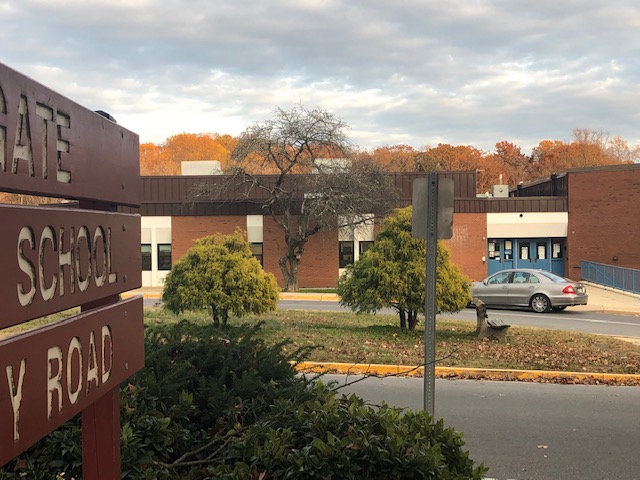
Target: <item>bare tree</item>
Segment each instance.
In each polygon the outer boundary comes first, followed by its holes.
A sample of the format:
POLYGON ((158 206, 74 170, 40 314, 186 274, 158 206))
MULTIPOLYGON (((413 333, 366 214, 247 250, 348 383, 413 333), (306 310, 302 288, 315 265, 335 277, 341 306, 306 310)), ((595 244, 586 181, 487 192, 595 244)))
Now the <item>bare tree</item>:
POLYGON ((621 163, 637 163, 640 159, 640 146, 630 146, 621 136, 615 136, 609 143, 607 147, 607 152, 614 158, 621 163))
POLYGON ((232 154, 225 180, 219 183, 215 191, 206 193, 214 199, 224 197, 230 190, 241 191, 253 198, 261 198, 263 213, 270 216, 283 233, 286 248, 278 262, 288 291, 297 291, 299 265, 309 238, 320 231, 361 224, 370 220, 372 216, 388 215, 396 205, 397 194, 391 180, 381 167, 370 164, 351 164, 352 146, 345 132, 349 127, 330 113, 319 109, 308 110, 300 105, 288 110, 276 108, 273 119, 250 126, 242 133, 232 154))

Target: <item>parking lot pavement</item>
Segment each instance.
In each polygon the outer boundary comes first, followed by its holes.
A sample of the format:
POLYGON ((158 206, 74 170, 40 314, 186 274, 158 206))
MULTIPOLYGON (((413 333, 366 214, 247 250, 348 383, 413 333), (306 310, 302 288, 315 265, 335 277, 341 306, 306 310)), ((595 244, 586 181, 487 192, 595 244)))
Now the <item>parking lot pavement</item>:
MULTIPOLYGON (((587 292, 589 296, 588 304, 584 306, 578 306, 572 307, 572 310, 581 311, 594 311, 634 315, 640 315, 640 295, 612 289, 587 282, 583 282, 587 287, 587 292)), ((338 301, 337 295, 330 293, 282 292, 280 297, 287 300, 334 301, 338 301)), ((162 287, 144 287, 139 289, 126 292, 122 297, 127 297, 136 294, 142 294, 145 298, 154 299, 161 299, 162 287)))

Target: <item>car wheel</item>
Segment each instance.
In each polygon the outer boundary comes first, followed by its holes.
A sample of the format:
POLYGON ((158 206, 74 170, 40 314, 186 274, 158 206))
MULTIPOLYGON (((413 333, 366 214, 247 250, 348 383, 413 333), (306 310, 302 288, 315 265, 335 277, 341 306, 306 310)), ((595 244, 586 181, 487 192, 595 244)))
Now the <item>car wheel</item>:
POLYGON ((568 307, 564 306, 560 306, 556 307, 552 307, 552 310, 555 311, 562 311, 566 309, 568 307))
POLYGON ((551 308, 551 304, 548 298, 544 295, 540 294, 537 294, 532 297, 530 301, 530 305, 533 311, 537 313, 543 313, 548 312, 551 308))

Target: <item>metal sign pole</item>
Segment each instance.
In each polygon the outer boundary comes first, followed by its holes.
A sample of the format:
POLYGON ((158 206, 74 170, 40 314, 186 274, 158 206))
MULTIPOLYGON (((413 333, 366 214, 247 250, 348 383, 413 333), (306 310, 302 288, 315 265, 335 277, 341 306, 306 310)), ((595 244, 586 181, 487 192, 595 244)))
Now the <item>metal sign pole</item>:
POLYGON ((428 177, 427 198, 428 196, 427 209, 426 261, 425 321, 424 342, 425 353, 424 378, 424 410, 434 416, 435 410, 435 343, 436 291, 437 251, 438 175, 432 172, 428 177))

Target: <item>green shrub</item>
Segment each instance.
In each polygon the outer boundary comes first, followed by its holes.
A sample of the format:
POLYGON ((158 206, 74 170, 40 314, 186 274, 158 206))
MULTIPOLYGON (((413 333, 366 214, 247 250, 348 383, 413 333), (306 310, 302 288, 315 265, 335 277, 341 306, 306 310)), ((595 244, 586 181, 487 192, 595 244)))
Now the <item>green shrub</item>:
POLYGON ((486 470, 483 466, 475 467, 463 448, 463 438, 451 428, 445 428, 441 420, 434 424, 426 412, 408 412, 404 414, 398 409, 383 405, 376 409, 366 406, 362 399, 355 396, 339 396, 320 382, 314 388, 314 397, 302 403, 295 403, 286 398, 280 398, 273 406, 269 416, 251 426, 240 436, 234 438, 222 455, 221 461, 209 470, 214 478, 237 480, 250 478, 271 479, 430 479, 455 480, 481 479, 486 470))
POLYGON ((279 288, 274 275, 264 271, 260 263, 252 254, 249 244, 240 230, 236 230, 232 235, 216 234, 198 239, 185 256, 174 264, 166 277, 162 297, 165 308, 177 314, 189 310, 210 310, 214 324, 226 324, 230 314, 240 317, 250 313, 257 314, 268 312, 276 309, 279 295, 279 288))
MULTIPOLYGON (((145 335, 145 368, 128 379, 121 387, 121 461, 123 477, 132 479, 175 478, 174 472, 162 466, 207 443, 234 426, 248 424, 263 416, 277 397, 308 392, 305 381, 297 376, 290 362, 303 353, 296 351, 287 356, 283 352, 284 343, 267 347, 258 336, 261 325, 230 327, 221 330, 211 326, 183 322, 176 324, 146 326, 145 335)), ((0 479, 28 478, 49 480, 64 471, 66 479, 81 477, 81 442, 80 421, 77 417, 49 435, 0 470, 0 479)))
MULTIPOLYGON (((148 326, 145 335, 146 366, 121 386, 121 465, 123 478, 135 480, 202 479, 282 479, 385 478, 479 479, 484 468, 475 467, 464 451, 461 436, 423 413, 405 413, 384 405, 374 410, 355 396, 341 397, 328 387, 297 375, 290 361, 304 358, 305 352, 284 353, 284 343, 268 347, 259 337, 260 325, 220 329, 184 322, 177 324, 148 326)), ((81 435, 78 417, 48 436, 0 471, 0 479, 30 479, 81 478, 81 435)))
MULTIPOLYGON (((377 235, 375 244, 362 255, 354 264, 348 265, 343 275, 338 279, 337 292, 340 297, 341 304, 361 313, 371 313, 383 308, 394 308, 398 313, 400 327, 414 330, 418 322, 418 314, 424 311, 425 302, 426 280, 425 260, 426 256, 426 241, 412 236, 412 210, 411 206, 396 210, 396 214, 383 220, 381 230, 377 235)), ((470 280, 462 274, 461 269, 451 261, 450 251, 443 242, 438 242, 437 251, 436 307, 439 312, 456 312, 464 308, 470 299, 470 280)))

